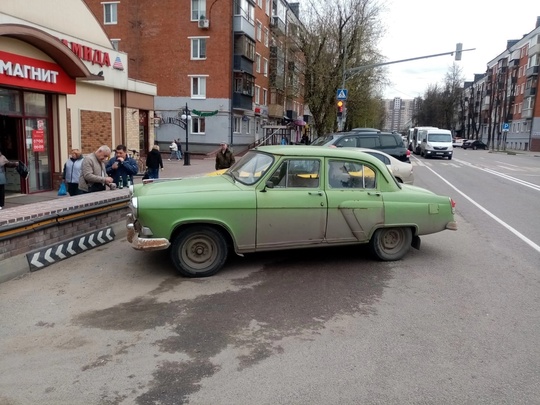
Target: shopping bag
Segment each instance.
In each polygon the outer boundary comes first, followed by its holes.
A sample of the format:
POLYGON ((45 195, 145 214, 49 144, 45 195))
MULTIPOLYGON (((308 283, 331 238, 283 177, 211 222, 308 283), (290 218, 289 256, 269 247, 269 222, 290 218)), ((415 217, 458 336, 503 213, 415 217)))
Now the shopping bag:
POLYGON ((67 195, 66 183, 62 182, 59 189, 58 194, 58 196, 63 196, 67 195))

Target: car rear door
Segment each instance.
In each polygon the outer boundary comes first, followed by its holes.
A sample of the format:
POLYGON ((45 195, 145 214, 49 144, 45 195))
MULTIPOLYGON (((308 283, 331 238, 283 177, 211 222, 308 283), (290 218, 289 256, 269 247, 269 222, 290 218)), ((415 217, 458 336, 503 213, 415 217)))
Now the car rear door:
POLYGON ((317 158, 290 158, 282 161, 269 179, 275 187, 266 187, 265 191, 257 193, 257 209, 256 250, 265 250, 280 247, 299 247, 322 243, 326 229, 327 215, 326 197, 321 184, 321 174, 322 160, 317 158))
POLYGON ((378 179, 379 175, 376 169, 362 162, 336 159, 327 159, 325 166, 326 179, 325 184, 328 208, 326 239, 328 243, 364 242, 368 241, 374 227, 384 223, 384 205, 382 193, 378 189, 378 179))

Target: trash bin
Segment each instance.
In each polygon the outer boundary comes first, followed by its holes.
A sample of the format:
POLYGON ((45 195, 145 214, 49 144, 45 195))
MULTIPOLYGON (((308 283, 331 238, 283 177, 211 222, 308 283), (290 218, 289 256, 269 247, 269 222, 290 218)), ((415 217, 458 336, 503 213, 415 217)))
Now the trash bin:
POLYGON ((190 152, 185 151, 184 154, 184 165, 190 165, 190 152))

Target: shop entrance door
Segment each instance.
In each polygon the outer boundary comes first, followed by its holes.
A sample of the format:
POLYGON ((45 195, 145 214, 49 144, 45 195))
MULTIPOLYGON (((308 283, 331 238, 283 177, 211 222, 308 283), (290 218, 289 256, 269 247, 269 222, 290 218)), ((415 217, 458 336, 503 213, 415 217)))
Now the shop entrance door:
MULTIPOLYGON (((2 153, 9 161, 16 162, 23 159, 24 155, 24 147, 21 141, 22 137, 22 118, 4 115, 0 115, 0 150, 2 153)), ((5 186, 6 194, 18 194, 26 192, 25 182, 19 175, 15 169, 11 168, 6 168, 6 178, 7 182, 5 186)))

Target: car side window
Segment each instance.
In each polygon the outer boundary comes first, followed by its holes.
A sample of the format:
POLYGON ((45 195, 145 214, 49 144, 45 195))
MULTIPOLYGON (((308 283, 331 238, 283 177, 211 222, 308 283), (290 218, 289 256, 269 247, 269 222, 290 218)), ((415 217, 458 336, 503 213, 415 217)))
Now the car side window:
POLYGON ((380 160, 386 165, 387 165, 391 164, 390 159, 386 156, 379 154, 381 153, 369 152, 365 152, 380 160))
POLYGON ((386 148, 395 148, 393 147, 399 146, 398 145, 394 136, 392 135, 380 135, 380 141, 381 147, 386 148))
POLYGON ((336 160, 330 160, 328 164, 328 186, 332 189, 372 189, 376 187, 376 173, 372 168, 366 165, 356 162, 336 160))
POLYGON ((367 148, 379 148, 380 146, 379 137, 377 136, 378 137, 373 136, 375 137, 359 137, 358 147, 367 148))
POLYGON ((289 159, 282 162, 270 178, 273 183, 275 188, 318 188, 320 179, 320 161, 315 159, 289 159))
POLYGON ((357 147, 357 137, 355 136, 345 136, 347 137, 343 137, 336 142, 335 146, 338 147, 357 147))

